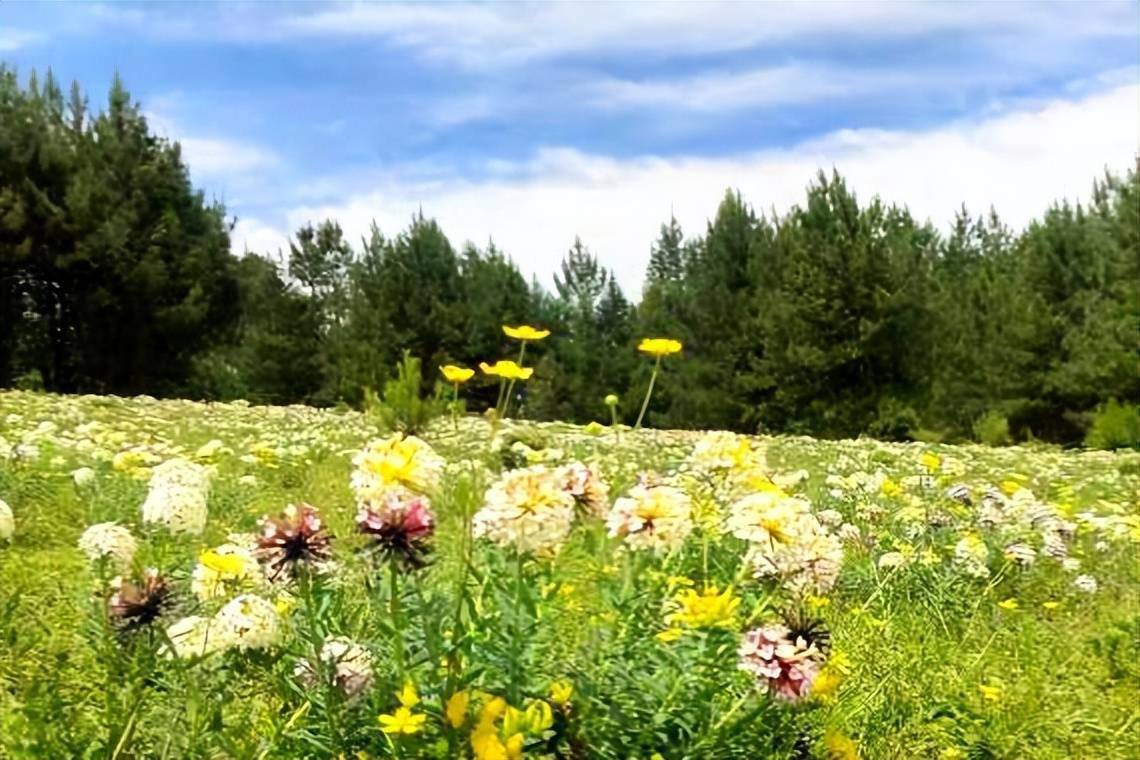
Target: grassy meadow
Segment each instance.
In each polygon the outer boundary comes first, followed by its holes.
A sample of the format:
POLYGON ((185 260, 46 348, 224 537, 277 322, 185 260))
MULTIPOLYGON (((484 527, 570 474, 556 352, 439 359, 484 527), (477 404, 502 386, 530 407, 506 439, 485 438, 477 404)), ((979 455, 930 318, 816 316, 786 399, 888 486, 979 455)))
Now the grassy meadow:
POLYGON ((1136 758, 1140 715, 1140 453, 911 444, 654 430, 441 417, 410 439, 388 433, 358 412, 2 391, 0 402, 0 548, 0 758, 664 758, 1136 758))

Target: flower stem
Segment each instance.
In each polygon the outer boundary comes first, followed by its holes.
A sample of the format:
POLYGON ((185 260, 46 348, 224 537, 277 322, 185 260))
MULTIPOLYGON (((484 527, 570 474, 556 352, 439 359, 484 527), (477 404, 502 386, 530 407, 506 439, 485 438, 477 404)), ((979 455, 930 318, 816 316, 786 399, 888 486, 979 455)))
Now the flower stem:
MULTIPOLYGON (((512 396, 513 389, 516 381, 513 377, 508 384, 502 413, 504 418, 509 407, 512 396)), ((522 367, 527 343, 524 340, 521 344, 519 355, 516 363, 520 368, 522 367)))
POLYGON ((393 654, 401 684, 405 675, 404 646, 402 616, 400 605, 399 586, 399 572, 398 563, 389 561, 390 582, 389 612, 394 631, 393 640, 393 654))
POLYGON ((521 552, 517 552, 512 617, 512 629, 509 666, 510 680, 508 684, 508 702, 512 705, 517 705, 519 701, 519 693, 522 674, 522 625, 521 596, 524 579, 523 571, 525 558, 521 552))
POLYGON ((454 382, 453 387, 453 392, 452 411, 453 427, 456 433, 458 431, 458 394, 459 384, 454 382))
POLYGON ((662 357, 658 354, 644 400, 641 409, 634 427, 635 430, 640 429, 655 383, 658 373, 662 357))

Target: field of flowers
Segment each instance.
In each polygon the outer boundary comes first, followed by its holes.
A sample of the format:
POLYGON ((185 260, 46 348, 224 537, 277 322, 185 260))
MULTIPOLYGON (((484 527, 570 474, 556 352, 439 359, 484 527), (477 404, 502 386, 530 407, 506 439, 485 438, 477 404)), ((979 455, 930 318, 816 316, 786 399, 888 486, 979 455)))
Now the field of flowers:
POLYGON ((419 437, 383 434, 364 414, 331 410, 4 392, 0 402, 0 757, 25 758, 664 758, 1136 758, 1140 711, 1140 454, 841 441, 447 418, 436 419, 419 437))

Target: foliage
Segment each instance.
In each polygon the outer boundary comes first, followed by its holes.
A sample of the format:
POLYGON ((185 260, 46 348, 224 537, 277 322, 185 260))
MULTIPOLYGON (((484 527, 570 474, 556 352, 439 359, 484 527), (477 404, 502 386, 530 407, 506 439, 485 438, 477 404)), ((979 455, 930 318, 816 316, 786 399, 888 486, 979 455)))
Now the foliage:
POLYGON ((448 403, 443 397, 442 391, 438 386, 435 394, 427 395, 422 390, 423 380, 420 360, 406 351, 396 367, 396 378, 385 382, 382 397, 378 398, 366 390, 366 411, 380 422, 383 429, 415 434, 419 433, 434 419, 448 411, 448 403))
POLYGON ((1093 416, 1085 442, 1088 447, 1108 450, 1128 448, 1140 449, 1140 405, 1117 402, 1115 398, 1097 409, 1093 416))
POLYGON ((974 422, 973 430, 977 440, 987 445, 994 446, 1008 445, 1011 441, 1009 420, 1006 416, 995 410, 990 410, 985 413, 974 422))

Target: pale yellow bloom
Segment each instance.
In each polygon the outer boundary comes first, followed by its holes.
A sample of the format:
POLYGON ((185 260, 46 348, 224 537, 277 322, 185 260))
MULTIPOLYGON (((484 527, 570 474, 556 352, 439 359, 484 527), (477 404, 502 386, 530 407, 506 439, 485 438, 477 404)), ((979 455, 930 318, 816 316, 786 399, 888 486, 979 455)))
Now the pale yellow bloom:
POLYGON ((494 365, 490 365, 485 362, 480 362, 480 367, 484 374, 491 376, 496 376, 510 380, 527 380, 532 376, 534 369, 527 367, 521 367, 513 361, 509 360, 499 360, 494 365))
POLYGON ((448 382, 454 384, 461 384, 471 379, 475 373, 473 369, 452 365, 445 365, 440 367, 440 371, 448 382))

